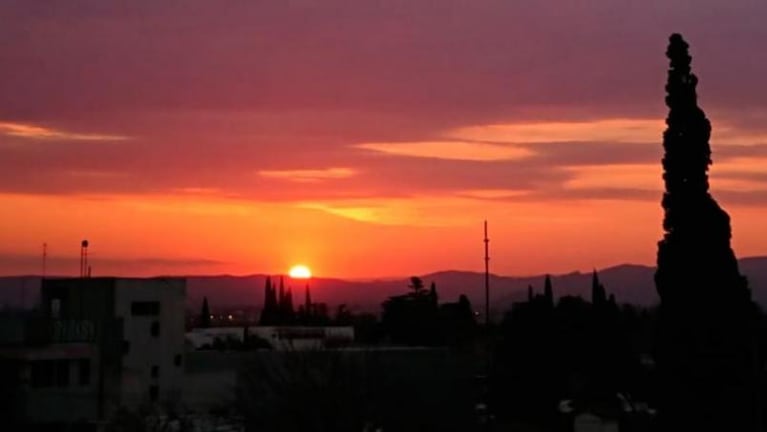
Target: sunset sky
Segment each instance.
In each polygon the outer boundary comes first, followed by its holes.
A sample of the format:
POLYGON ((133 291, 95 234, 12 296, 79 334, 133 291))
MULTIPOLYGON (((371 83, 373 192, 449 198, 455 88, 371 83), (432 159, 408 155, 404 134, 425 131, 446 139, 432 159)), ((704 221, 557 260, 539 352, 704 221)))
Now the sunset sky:
POLYGON ((89 1, 0 0, 0 274, 40 273, 43 242, 48 244, 48 273, 77 274, 80 239, 88 238, 94 275, 211 274, 284 273, 295 263, 307 264, 316 276, 367 277, 419 274, 444 269, 482 270, 482 221, 490 221, 492 272, 517 275, 592 269, 628 262, 652 265, 661 233, 661 166, 668 34, 680 31, 690 43, 701 105, 713 123, 712 193, 733 219, 733 246, 740 257, 767 253, 767 57, 762 46, 767 39, 766 0, 614 1, 405 0, 89 1))

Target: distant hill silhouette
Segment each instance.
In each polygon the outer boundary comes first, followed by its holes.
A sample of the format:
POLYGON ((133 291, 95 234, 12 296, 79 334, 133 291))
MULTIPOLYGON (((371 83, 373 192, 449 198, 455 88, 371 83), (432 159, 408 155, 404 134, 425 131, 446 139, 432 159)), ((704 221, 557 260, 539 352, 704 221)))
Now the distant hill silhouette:
MULTIPOLYGON (((409 277, 365 281, 324 278, 314 278, 310 280, 312 297, 315 301, 326 303, 332 308, 343 303, 356 311, 380 312, 381 303, 390 296, 401 294, 408 289, 409 277)), ((237 305, 262 306, 265 275, 232 276, 226 275, 209 276, 187 276, 187 303, 191 310, 198 311, 203 297, 207 296, 212 308, 237 305)), ((647 306, 655 305, 659 301, 654 286, 655 267, 639 265, 623 264, 599 270, 599 277, 609 294, 614 294, 618 302, 647 306)), ((466 294, 474 306, 484 304, 483 293, 484 274, 480 272, 460 271, 442 271, 419 276, 427 283, 436 282, 440 301, 450 302, 457 301, 460 294, 466 294)), ((536 292, 543 293, 544 274, 524 277, 490 275, 492 307, 495 315, 501 314, 511 306, 512 302, 526 299, 528 285, 533 285, 536 292)), ((26 287, 26 304, 30 305, 36 301, 41 279, 37 276, 0 277, 0 306, 18 306, 22 297, 22 287, 26 287)), ((767 310, 767 256, 744 258, 738 261, 742 272, 748 277, 754 300, 767 310)), ((576 295, 588 299, 591 294, 591 271, 552 275, 555 296, 576 295)), ((294 294, 303 298, 304 281, 286 279, 286 283, 293 288, 294 294)))

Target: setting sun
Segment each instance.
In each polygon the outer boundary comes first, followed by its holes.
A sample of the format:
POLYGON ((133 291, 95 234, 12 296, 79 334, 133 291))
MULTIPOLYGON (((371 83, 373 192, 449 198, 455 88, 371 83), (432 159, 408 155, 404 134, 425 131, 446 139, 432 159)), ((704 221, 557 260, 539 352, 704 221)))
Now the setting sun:
POLYGON ((311 270, 307 266, 303 265, 294 265, 289 271, 289 275, 291 278, 302 279, 306 279, 311 278, 311 270))

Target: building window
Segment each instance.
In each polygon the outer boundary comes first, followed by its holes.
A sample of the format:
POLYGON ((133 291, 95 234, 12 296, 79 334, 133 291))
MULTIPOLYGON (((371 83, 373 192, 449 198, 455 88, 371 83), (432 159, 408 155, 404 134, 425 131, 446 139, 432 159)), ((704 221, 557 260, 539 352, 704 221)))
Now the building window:
POLYGON ((122 343, 122 351, 123 355, 127 355, 130 351, 130 342, 126 340, 123 340, 122 343))
POLYGON ((160 325, 158 321, 153 321, 151 325, 150 332, 153 337, 158 337, 160 332, 160 325))
POLYGON ((155 365, 153 365, 151 369, 151 377, 154 378, 158 378, 159 374, 159 366, 155 365))
POLYGON ((134 316, 154 316, 159 315, 160 309, 160 303, 156 301, 137 301, 131 303, 131 314, 134 316))
POLYGON ((178 367, 180 367, 182 364, 182 358, 181 354, 176 354, 174 357, 174 365, 178 367))
POLYGON ((68 387, 70 383, 70 361, 66 359, 61 359, 57 360, 39 360, 30 362, 30 383, 33 388, 64 387, 68 387))
POLYGON ((51 360, 40 360, 31 362, 31 383, 32 387, 37 388, 51 387, 54 383, 55 369, 55 361, 51 360))
POLYGON ((88 386, 90 383, 91 374, 90 361, 89 359, 78 359, 79 381, 79 385, 84 386, 88 386))
POLYGON ((59 387, 68 387, 70 380, 70 364, 69 360, 63 359, 61 360, 56 360, 55 365, 56 385, 59 387))
POLYGON ((53 298, 51 301, 51 317, 54 319, 59 319, 60 317, 61 304, 61 300, 57 298, 53 298))
POLYGON ((155 403, 158 399, 159 395, 159 388, 157 385, 153 385, 149 387, 149 391, 150 401, 155 403))

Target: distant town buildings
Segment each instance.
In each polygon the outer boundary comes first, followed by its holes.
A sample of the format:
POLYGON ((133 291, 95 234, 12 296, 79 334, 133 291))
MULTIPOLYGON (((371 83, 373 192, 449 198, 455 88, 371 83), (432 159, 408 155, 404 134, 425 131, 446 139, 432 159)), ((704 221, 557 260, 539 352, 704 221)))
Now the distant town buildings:
POLYGON ((234 347, 247 344, 246 338, 256 338, 262 343, 261 347, 280 351, 293 350, 312 350, 339 347, 351 345, 354 341, 355 334, 353 326, 251 326, 249 327, 226 327, 196 328, 186 334, 186 340, 189 347, 196 350, 205 349, 214 349, 218 346, 223 347, 234 347))

